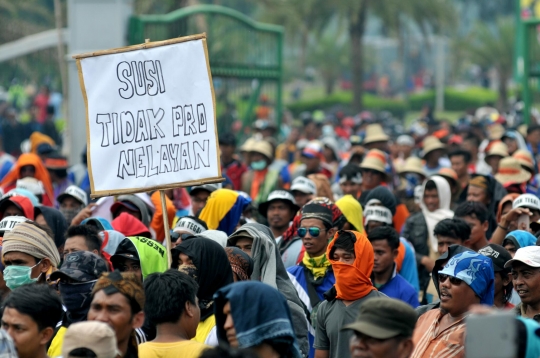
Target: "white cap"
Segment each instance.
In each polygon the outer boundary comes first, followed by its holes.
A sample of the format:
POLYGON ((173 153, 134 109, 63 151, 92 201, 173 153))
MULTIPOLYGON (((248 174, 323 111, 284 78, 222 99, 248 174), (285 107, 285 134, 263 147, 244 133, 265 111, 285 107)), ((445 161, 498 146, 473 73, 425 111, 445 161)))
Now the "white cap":
POLYGON ((511 267, 513 262, 518 261, 523 263, 529 266, 537 268, 540 267, 540 246, 527 246, 517 250, 515 255, 513 259, 506 262, 504 266, 506 268, 511 267))
POLYGON ((515 199, 513 203, 513 208, 529 208, 537 210, 540 210, 540 199, 536 196, 532 194, 522 194, 515 199))
POLYGON ((205 184, 197 186, 193 186, 191 189, 190 193, 192 193, 197 190, 203 190, 207 191, 211 193, 221 188, 223 184, 219 183, 212 183, 210 184, 205 184))
POLYGON ((311 180, 305 177, 300 176, 293 180, 290 190, 293 191, 299 191, 305 194, 310 194, 315 195, 317 191, 315 183, 311 180))
POLYGON ((364 225, 367 225, 371 221, 376 221, 384 223, 391 225, 393 219, 391 211, 387 208, 382 206, 366 206, 364 213, 364 225))
POLYGON ((267 217, 267 212, 269 207, 272 202, 277 200, 288 201, 293 211, 296 213, 300 208, 296 203, 294 198, 292 194, 287 191, 283 190, 276 190, 271 192, 268 196, 267 200, 259 205, 258 210, 263 217, 267 217))
POLYGON ((57 197, 57 201, 60 202, 68 196, 72 197, 79 201, 79 202, 85 206, 89 205, 88 204, 88 201, 86 192, 77 186, 75 185, 71 185, 66 188, 66 190, 62 194, 57 197))
POLYGON ((42 182, 34 178, 30 177, 27 177, 22 179, 18 179, 16 183, 16 188, 28 190, 30 192, 35 195, 43 195, 45 192, 45 190, 42 182))
POLYGON ((187 232, 191 234, 192 235, 196 235, 201 233, 207 230, 205 227, 191 217, 183 217, 178 220, 178 221, 173 231, 178 233, 181 232, 187 232))
POLYGON ((23 216, 7 216, 9 217, 4 217, 0 222, 0 233, 5 233, 11 231, 18 223, 25 222, 29 219, 23 216))

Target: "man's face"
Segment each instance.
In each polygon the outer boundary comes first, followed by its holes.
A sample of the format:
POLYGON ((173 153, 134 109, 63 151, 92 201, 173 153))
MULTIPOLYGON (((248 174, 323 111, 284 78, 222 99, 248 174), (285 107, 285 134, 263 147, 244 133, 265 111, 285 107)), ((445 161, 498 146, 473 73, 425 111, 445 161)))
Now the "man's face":
POLYGON ((489 156, 486 160, 487 164, 492 168, 492 173, 494 174, 498 172, 499 164, 502 158, 501 156, 495 155, 491 155, 493 156, 489 156))
POLYGON ((192 192, 191 195, 192 210, 194 214, 197 214, 203 209, 207 202, 209 195, 210 197, 210 192, 209 192, 205 190, 197 190, 194 195, 192 192))
POLYGON ((504 290, 504 287, 510 283, 511 279, 507 273, 503 271, 497 271, 499 272, 495 272, 494 279, 494 295, 497 296, 500 292, 504 290))
POLYGON ((45 273, 49 266, 45 267, 45 265, 38 265, 35 258, 25 253, 12 251, 7 253, 3 256, 5 267, 12 266, 20 266, 33 267, 31 271, 31 278, 38 278, 41 273, 45 270, 45 273))
POLYGON ((313 199, 313 195, 312 194, 308 194, 295 190, 293 191, 292 192, 292 196, 293 195, 298 206, 301 208, 305 205, 311 200, 313 199))
POLYGON ((488 228, 488 222, 481 223, 476 217, 470 216, 466 216, 461 218, 468 224, 471 229, 471 233, 469 239, 470 240, 465 240, 465 245, 468 246, 477 243, 485 238, 485 235, 488 228))
POLYGON ((465 177, 467 174, 467 164, 465 161, 465 157, 461 155, 455 155, 457 156, 453 156, 450 158, 451 164, 452 169, 455 171, 459 178, 465 177))
POLYGON ((439 209, 440 203, 437 189, 430 189, 424 191, 423 201, 427 208, 430 212, 437 211, 435 210, 439 209))
POLYGON ((438 247, 438 254, 441 255, 448 251, 448 247, 455 244, 462 245, 463 241, 459 239, 450 237, 449 236, 437 235, 438 247))
POLYGON ((344 195, 351 195, 356 198, 357 195, 360 190, 361 186, 362 185, 353 182, 353 181, 348 180, 339 184, 342 191, 344 195))
POLYGON ((115 331, 118 342, 124 342, 129 339, 132 331, 139 326, 140 328, 138 320, 134 320, 128 298, 121 293, 116 293, 108 295, 102 290, 95 293, 88 314, 88 321, 99 321, 109 324, 115 331))
POLYGON ((407 358, 412 352, 413 345, 409 338, 409 344, 405 344, 406 340, 400 340, 396 338, 384 339, 377 339, 355 331, 350 340, 350 346, 351 358, 385 358, 389 357, 398 358, 407 358))
POLYGON ((32 165, 25 165, 20 168, 20 179, 22 179, 28 177, 35 177, 35 167, 32 165))
POLYGON ((332 260, 351 265, 354 263, 355 259, 355 254, 351 252, 345 250, 341 248, 338 248, 334 250, 332 260))
MULTIPOLYGON (((79 236, 75 236, 67 238, 64 245, 64 250, 63 252, 64 260, 66 255, 74 252, 81 251, 90 251, 86 243, 85 237, 78 235, 79 236)), ((93 252, 96 254, 98 254, 95 249, 93 252)))
POLYGON ((14 342, 15 347, 20 358, 30 358, 42 356, 42 351, 54 332, 51 327, 40 330, 36 322, 28 315, 20 313, 17 309, 6 307, 2 316, 2 328, 10 335, 14 342))
POLYGON ((228 159, 232 157, 235 151, 235 147, 231 145, 220 144, 220 149, 222 157, 222 158, 226 158, 228 159))
POLYGON ((509 240, 507 240, 506 245, 505 243, 504 247, 510 254, 513 259, 516 253, 517 249, 513 242, 512 242, 509 240))
POLYGON ((316 157, 310 158, 303 156, 302 157, 302 161, 306 166, 306 171, 309 172, 314 172, 318 170, 320 165, 320 159, 316 157))
POLYGON ((521 262, 512 262, 512 276, 514 289, 515 289, 520 297, 522 303, 529 305, 537 305, 540 301, 540 268, 534 268, 521 262))
POLYGON ((452 284, 449 277, 444 281, 442 281, 439 275, 439 284, 440 292, 441 308, 450 314, 451 316, 456 317, 461 315, 467 312, 470 305, 481 302, 475 293, 466 283, 462 281, 458 284, 452 284))
POLYGON ((527 135, 527 141, 532 144, 535 145, 539 144, 540 142, 540 130, 535 130, 533 131, 527 135))
POLYGON ((14 216, 25 216, 23 211, 17 206, 14 204, 11 203, 7 205, 5 210, 4 211, 3 217, 14 216))
POLYGON ((238 348, 239 344, 237 340, 236 332, 232 315, 230 304, 230 302, 228 302, 224 305, 223 309, 223 313, 226 317, 224 328, 228 342, 232 348, 238 348))
POLYGON ((489 204, 489 199, 487 196, 486 190, 485 189, 474 186, 469 185, 467 195, 467 201, 479 202, 484 204, 487 205, 489 204))
POLYGON ((373 273, 378 274, 384 273, 393 267, 395 258, 396 258, 399 250, 393 250, 389 245, 387 240, 378 240, 371 242, 374 252, 374 260, 373 273))
POLYGON ((142 273, 141 268, 140 261, 134 260, 127 258, 121 257, 117 259, 116 264, 114 268, 119 270, 121 272, 130 272, 135 274, 139 279, 142 283, 142 273))
POLYGON ((68 196, 64 198, 60 204, 60 208, 65 209, 79 209, 83 206, 82 205, 79 201, 72 197, 71 197, 68 196))
POLYGON ((307 232, 305 236, 301 238, 307 253, 312 257, 317 257, 325 253, 328 243, 330 231, 326 229, 322 221, 318 219, 310 218, 301 221, 299 228, 305 228, 307 232), (309 229, 314 227, 319 229, 319 236, 312 236, 309 229))
POLYGON ((243 251, 251 257, 252 256, 251 253, 252 248, 253 240, 252 238, 244 237, 240 237, 236 242, 235 246, 242 250, 243 251))
POLYGON ((362 181, 363 185, 366 190, 370 190, 373 189, 381 184, 383 179, 383 174, 377 171, 372 170, 368 169, 363 169, 362 172, 362 181))
POLYGON ((294 215, 295 214, 288 203, 284 201, 276 200, 278 201, 271 202, 268 208, 267 213, 267 217, 269 224, 270 228, 282 229, 288 227, 289 223, 294 215))

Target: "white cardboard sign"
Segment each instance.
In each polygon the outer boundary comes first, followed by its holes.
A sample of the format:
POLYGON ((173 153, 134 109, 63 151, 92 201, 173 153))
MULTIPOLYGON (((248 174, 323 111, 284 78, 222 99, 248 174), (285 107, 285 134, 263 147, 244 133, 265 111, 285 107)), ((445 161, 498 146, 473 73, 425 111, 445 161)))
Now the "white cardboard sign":
POLYGON ((221 181, 214 96, 206 45, 206 38, 203 34, 181 38, 74 56, 77 60, 80 81, 87 112, 88 165, 93 196, 99 196, 146 191, 221 181))

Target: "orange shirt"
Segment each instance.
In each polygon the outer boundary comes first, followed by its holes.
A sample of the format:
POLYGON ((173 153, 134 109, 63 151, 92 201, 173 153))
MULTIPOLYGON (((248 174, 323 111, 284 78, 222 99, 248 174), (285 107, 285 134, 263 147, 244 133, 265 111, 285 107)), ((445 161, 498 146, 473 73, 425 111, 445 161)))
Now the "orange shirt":
POLYGON ((419 318, 413 336, 413 341, 416 346, 410 358, 448 357, 457 358, 461 358, 465 357, 465 317, 456 322, 441 332, 440 329, 440 321, 444 315, 440 309, 434 309, 427 312, 419 318))

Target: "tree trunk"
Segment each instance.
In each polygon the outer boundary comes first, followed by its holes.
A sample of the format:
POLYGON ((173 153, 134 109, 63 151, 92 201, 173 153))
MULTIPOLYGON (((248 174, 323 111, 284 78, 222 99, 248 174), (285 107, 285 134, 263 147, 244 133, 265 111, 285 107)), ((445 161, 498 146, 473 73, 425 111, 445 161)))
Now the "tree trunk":
POLYGON ((303 30, 301 34, 301 43, 299 60, 299 64, 300 76, 305 76, 306 64, 306 56, 309 37, 308 31, 304 30, 303 30))
POLYGON ((328 77, 324 79, 326 96, 327 95, 331 95, 333 92, 335 84, 335 78, 331 77, 333 76, 328 76, 328 77))
POLYGON ((365 30, 365 26, 367 14, 367 1, 364 1, 360 7, 359 13, 355 21, 351 22, 349 26, 349 32, 351 44, 351 67, 352 77, 353 99, 352 108, 359 113, 363 108, 362 96, 363 98, 363 68, 364 64, 363 43, 363 37, 365 30))
POLYGON ((497 106, 500 112, 501 111, 505 111, 507 108, 508 90, 507 86, 509 77, 511 77, 508 74, 503 71, 499 71, 498 97, 497 106))

